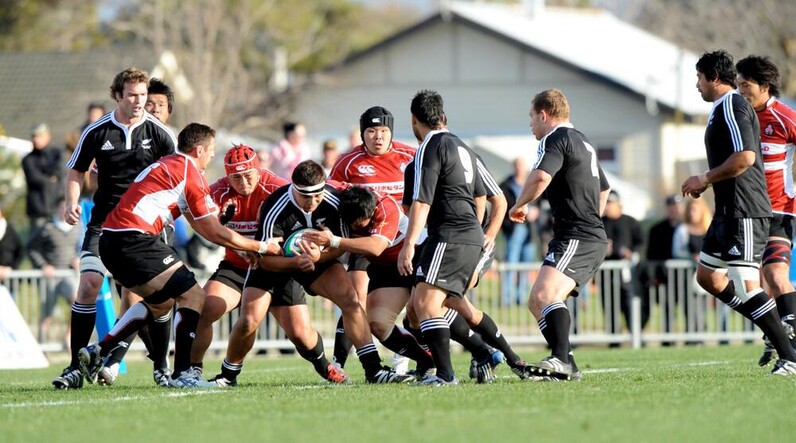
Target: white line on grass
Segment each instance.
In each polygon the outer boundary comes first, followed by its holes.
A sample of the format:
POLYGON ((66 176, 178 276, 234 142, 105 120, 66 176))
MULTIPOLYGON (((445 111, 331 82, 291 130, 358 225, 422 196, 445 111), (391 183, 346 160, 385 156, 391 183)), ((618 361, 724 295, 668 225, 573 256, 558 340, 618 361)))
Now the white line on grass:
POLYGON ((110 402, 144 400, 151 399, 159 397, 164 398, 173 398, 224 393, 230 390, 197 390, 199 391, 172 392, 161 395, 147 396, 140 395, 136 396, 131 396, 111 397, 103 399, 67 400, 51 401, 16 403, 8 403, 0 405, 3 408, 20 408, 39 407, 58 406, 76 404, 89 404, 110 402))

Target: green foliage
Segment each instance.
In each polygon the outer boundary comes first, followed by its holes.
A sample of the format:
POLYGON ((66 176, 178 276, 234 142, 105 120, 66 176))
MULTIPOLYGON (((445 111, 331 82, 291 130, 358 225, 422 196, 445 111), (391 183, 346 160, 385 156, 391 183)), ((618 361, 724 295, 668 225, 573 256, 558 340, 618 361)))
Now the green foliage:
MULTIPOLYGON (((349 386, 322 385, 308 363, 298 358, 265 359, 249 356, 237 388, 199 391, 157 389, 151 381, 151 362, 130 362, 129 371, 112 387, 89 385, 78 391, 53 391, 48 383, 61 367, 42 370, 0 371, 0 425, 4 442, 41 441, 99 441, 112 435, 115 442, 166 441, 340 441, 423 442, 518 441, 661 442, 684 441, 778 441, 791 427, 793 379, 768 376, 768 369, 756 367, 760 346, 737 347, 659 348, 639 350, 577 349, 576 354, 585 374, 583 382, 553 383, 521 382, 503 366, 498 368, 499 379, 490 385, 478 385, 465 378, 469 359, 461 353, 453 356, 462 384, 456 387, 432 388, 410 386, 366 385, 355 358, 350 359, 346 369, 355 382, 349 386), (180 411, 174 414, 152 411, 180 411)), ((220 361, 205 362, 205 377, 217 373, 220 361)), ((520 352, 528 359, 541 359, 544 351, 520 352)))
POLYGON ((79 0, 38 0, 34 1, 16 0, 4 0, 0 9, 0 29, 4 30, 0 35, 0 49, 8 51, 59 51, 86 50, 101 44, 104 40, 100 31, 96 2, 79 0))

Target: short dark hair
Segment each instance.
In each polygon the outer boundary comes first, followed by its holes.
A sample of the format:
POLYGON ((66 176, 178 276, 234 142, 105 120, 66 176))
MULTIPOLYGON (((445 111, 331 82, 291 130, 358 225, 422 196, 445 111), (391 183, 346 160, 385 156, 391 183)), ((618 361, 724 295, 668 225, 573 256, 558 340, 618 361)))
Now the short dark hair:
POLYGON ((291 133, 295 131, 297 127, 302 125, 302 124, 298 122, 288 121, 283 124, 283 135, 286 137, 291 133))
POLYGON ((182 129, 178 136, 178 151, 185 153, 191 153, 199 146, 206 146, 209 144, 209 140, 215 137, 215 130, 214 130, 208 126, 198 123, 191 123, 182 129))
POLYGON ((299 186, 313 186, 325 181, 326 174, 322 166, 313 160, 305 160, 297 165, 292 172, 291 179, 292 183, 299 186))
POLYGON ((736 74, 735 67, 733 63, 733 57, 727 52, 723 50, 719 50, 712 52, 706 52, 701 56, 696 65, 697 71, 703 74, 706 80, 711 81, 718 80, 722 83, 735 87, 736 85, 736 74))
POLYGON ((359 220, 365 218, 371 218, 374 214, 377 203, 376 196, 370 190, 357 186, 353 186, 341 192, 340 197, 339 211, 341 219, 346 225, 350 225, 359 220))
POLYGON ((168 105, 168 109, 169 113, 172 113, 175 99, 174 98, 174 94, 172 90, 168 85, 158 78, 154 77, 150 79, 148 90, 148 94, 153 94, 164 95, 167 97, 168 105))
POLYGON ((142 83, 148 85, 149 77, 147 73, 143 71, 141 71, 134 67, 129 67, 114 77, 111 87, 110 85, 110 96, 114 101, 118 101, 117 94, 121 96, 124 90, 124 84, 129 83, 135 84, 142 83))
POLYGON ((767 85, 769 89, 769 95, 775 97, 780 97, 781 79, 779 69, 769 57, 751 55, 739 61, 736 65, 737 72, 747 80, 751 80, 760 85, 767 85))
POLYGON ((89 103, 86 110, 88 112, 94 109, 98 109, 102 110, 103 115, 104 114, 106 113, 106 109, 104 105, 104 104, 97 102, 93 102, 89 103))
POLYGON ((432 129, 440 128, 446 125, 446 119, 443 107, 443 100, 440 94, 432 90, 420 90, 414 97, 411 103, 410 110, 411 112, 419 122, 432 129))

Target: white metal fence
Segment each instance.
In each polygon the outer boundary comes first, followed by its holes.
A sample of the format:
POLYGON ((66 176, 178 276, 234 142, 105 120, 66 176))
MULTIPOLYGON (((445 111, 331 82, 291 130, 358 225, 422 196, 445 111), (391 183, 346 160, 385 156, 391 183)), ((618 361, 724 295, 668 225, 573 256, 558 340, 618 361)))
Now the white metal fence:
MULTIPOLYGON (((646 343, 662 344, 743 341, 759 339, 760 335, 750 322, 704 292, 695 284, 693 263, 684 259, 645 265, 646 273, 634 269, 628 261, 610 261, 604 263, 590 284, 583 288, 579 296, 566 301, 573 318, 571 339, 573 344, 623 344, 639 347, 646 343)), ((500 327, 507 340, 513 344, 541 345, 545 343, 536 323, 527 308, 527 291, 539 270, 541 263, 508 264, 500 263, 487 272, 478 287, 468 294, 474 304, 491 316, 500 327), (528 283, 515 285, 523 293, 511 293, 516 282, 528 283)), ((48 291, 59 278, 76 277, 72 271, 58 271, 53 279, 44 278, 41 271, 14 271, 1 283, 9 289, 26 321, 45 352, 65 350, 66 333, 70 309, 66 300, 58 302, 52 323, 46 336, 41 331, 41 311, 48 291)), ((337 321, 337 311, 331 303, 319 297, 307 297, 314 326, 326 340, 332 341, 337 321)), ((260 328, 254 349, 293 349, 271 316, 260 328)), ((233 311, 215 325, 212 350, 223 350, 238 311, 233 311)), ((142 345, 137 341, 132 349, 141 349, 142 345)))

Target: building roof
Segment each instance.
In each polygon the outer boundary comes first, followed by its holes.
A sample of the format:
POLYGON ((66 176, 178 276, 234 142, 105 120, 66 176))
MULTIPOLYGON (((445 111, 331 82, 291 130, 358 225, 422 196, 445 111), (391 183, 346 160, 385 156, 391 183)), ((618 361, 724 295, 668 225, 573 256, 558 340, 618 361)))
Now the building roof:
POLYGON ((619 19, 608 11, 589 8, 569 8, 537 7, 535 11, 526 4, 508 4, 452 1, 440 12, 347 59, 346 63, 375 53, 396 40, 444 20, 448 20, 474 27, 516 45, 539 54, 550 60, 588 74, 594 78, 632 92, 644 99, 650 112, 657 113, 659 106, 669 110, 679 109, 688 116, 708 115, 711 105, 703 101, 695 90, 697 55, 678 46, 619 19))
POLYGON ((143 49, 111 47, 87 52, 37 53, 0 53, 0 124, 8 136, 29 139, 31 126, 39 122, 47 122, 53 134, 53 144, 63 146, 65 136, 82 124, 85 119, 87 105, 92 102, 102 102, 110 111, 114 104, 109 95, 109 87, 115 74, 129 66, 135 66, 143 70, 151 70, 157 59, 143 49))

